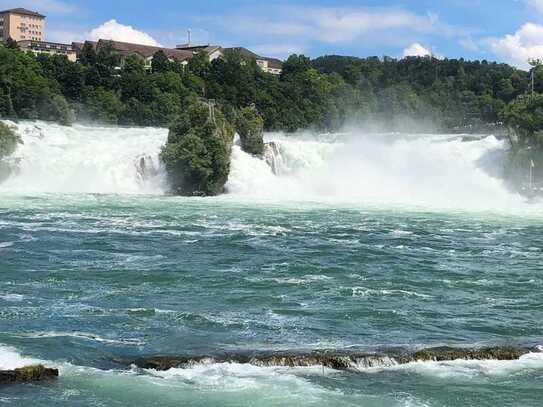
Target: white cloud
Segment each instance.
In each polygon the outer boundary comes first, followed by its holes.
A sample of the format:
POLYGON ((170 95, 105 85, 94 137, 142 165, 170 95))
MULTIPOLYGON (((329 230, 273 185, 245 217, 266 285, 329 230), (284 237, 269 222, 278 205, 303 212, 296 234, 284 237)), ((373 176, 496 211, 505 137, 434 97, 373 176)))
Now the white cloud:
POLYGON ((303 15, 305 19, 305 23, 313 26, 314 32, 322 41, 330 43, 350 43, 363 36, 391 30, 406 30, 412 32, 419 32, 430 33, 442 31, 438 17, 434 15, 417 15, 407 11, 392 9, 386 10, 321 8, 306 11, 303 15))
POLYGON ((85 35, 80 33, 66 30, 47 29, 46 34, 46 40, 49 41, 61 43, 70 43, 73 41, 81 41, 81 42, 85 40, 85 35))
POLYGON ((15 0, 13 1, 9 0, 7 1, 0 1, 0 9, 5 9, 9 8, 22 7, 44 14, 69 14, 74 12, 78 10, 76 6, 70 3, 58 0, 15 0))
POLYGON ((275 44, 280 37, 290 43, 313 43, 318 42, 335 45, 351 44, 361 41, 369 41, 376 46, 388 43, 405 44, 407 37, 415 41, 422 36, 437 36, 453 37, 470 35, 469 31, 453 27, 441 21, 436 14, 418 14, 399 8, 367 7, 332 7, 287 6, 279 7, 253 8, 245 11, 243 15, 227 16, 215 16, 206 23, 219 25, 227 31, 245 36, 249 35, 263 37, 268 41, 273 37, 275 44))
POLYGON ((138 44, 154 46, 161 46, 153 37, 146 33, 138 30, 131 26, 120 24, 114 19, 113 19, 92 30, 85 35, 86 39, 95 41, 101 39, 105 39, 138 44))
POLYGON ((538 12, 543 14, 543 0, 526 0, 527 3, 538 11, 538 12))
POLYGON ((413 44, 406 48, 403 52, 403 57, 416 56, 422 57, 424 56, 428 56, 432 55, 432 51, 419 43, 413 43, 413 44))
POLYGON ((528 60, 535 58, 543 58, 543 26, 535 23, 525 23, 518 31, 513 34, 509 34, 501 38, 488 39, 488 41, 491 51, 495 54, 503 58, 510 63, 524 69, 529 67, 528 60))
POLYGON ((264 44, 260 45, 250 46, 249 48, 261 56, 281 58, 285 58, 292 54, 300 54, 304 52, 304 47, 300 45, 294 44, 264 44))

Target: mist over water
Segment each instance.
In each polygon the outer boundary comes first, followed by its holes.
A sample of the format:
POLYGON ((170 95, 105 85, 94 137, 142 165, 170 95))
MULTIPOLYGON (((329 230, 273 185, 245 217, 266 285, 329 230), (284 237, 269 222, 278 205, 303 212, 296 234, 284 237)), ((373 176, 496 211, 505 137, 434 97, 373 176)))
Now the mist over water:
POLYGON ((76 125, 69 127, 41 122, 24 122, 16 127, 24 142, 9 160, 18 163, 18 172, 0 186, 0 193, 91 193, 114 194, 163 194, 166 190, 166 180, 158 157, 161 146, 166 142, 167 130, 151 128, 123 128, 76 125), (146 164, 142 170, 142 158, 146 164))
MULTIPOLYGON (((462 136, 421 134, 415 135, 387 134, 374 134, 353 131, 344 134, 287 136, 271 133, 266 136, 267 141, 275 143, 276 151, 273 157, 275 173, 266 161, 244 154, 238 145, 233 146, 232 169, 226 188, 227 194, 245 199, 284 201, 308 201, 356 205, 377 204, 423 206, 464 209, 499 209, 512 210, 526 207, 524 199, 506 189, 501 178, 507 146, 505 141, 489 136, 482 136, 476 141, 462 141, 462 136)), ((167 130, 151 128, 115 128, 82 126, 67 127, 39 122, 28 122, 17 125, 24 142, 11 160, 18 163, 19 172, 0 186, 0 192, 23 193, 64 193, 163 194, 168 191, 166 177, 159 161, 159 152, 167 137, 167 130)))
POLYGON ((462 141, 462 136, 440 135, 361 134, 355 133, 308 139, 299 139, 269 134, 268 138, 276 143, 279 154, 277 161, 278 177, 272 176, 269 168, 254 158, 246 156, 239 148, 234 147, 232 169, 228 190, 232 194, 290 200, 312 200, 338 203, 412 205, 465 209, 511 209, 524 206, 524 200, 519 196, 507 190, 501 177, 507 148, 506 143, 490 135, 475 141, 462 141))

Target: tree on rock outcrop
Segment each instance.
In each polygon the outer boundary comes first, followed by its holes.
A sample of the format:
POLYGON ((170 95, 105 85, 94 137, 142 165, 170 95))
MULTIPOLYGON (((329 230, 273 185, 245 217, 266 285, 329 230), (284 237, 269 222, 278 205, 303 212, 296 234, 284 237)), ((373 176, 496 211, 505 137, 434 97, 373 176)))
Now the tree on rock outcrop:
POLYGON ((165 166, 173 193, 186 196, 200 195, 204 196, 215 195, 222 193, 230 171, 230 158, 234 132, 233 128, 226 120, 218 108, 211 102, 198 101, 191 104, 189 108, 178 117, 170 128, 167 142, 161 153, 161 159, 165 166))
POLYGON ((502 119, 506 123, 510 130, 511 136, 511 144, 514 149, 530 146, 543 150, 543 144, 540 135, 543 130, 543 95, 539 94, 531 96, 525 96, 512 101, 505 109, 502 115, 502 119))
POLYGON ((263 119, 254 106, 250 106, 241 109, 236 121, 236 129, 240 137, 242 150, 249 154, 256 155, 262 155, 264 151, 263 133, 264 121, 263 119))
POLYGON ((16 149, 18 144, 22 142, 20 138, 11 127, 1 122, 0 123, 0 160, 9 156, 14 153, 16 149))
POLYGON ((504 110, 502 118, 509 128, 509 139, 511 146, 505 168, 505 178, 513 187, 518 189, 522 192, 532 193, 536 183, 540 185, 543 178, 543 94, 524 95, 511 102, 504 110))
POLYGON ((9 177, 12 172, 12 168, 8 161, 3 160, 8 157, 14 153, 17 147, 22 141, 19 135, 10 127, 2 122, 0 122, 0 182, 2 182, 9 177))

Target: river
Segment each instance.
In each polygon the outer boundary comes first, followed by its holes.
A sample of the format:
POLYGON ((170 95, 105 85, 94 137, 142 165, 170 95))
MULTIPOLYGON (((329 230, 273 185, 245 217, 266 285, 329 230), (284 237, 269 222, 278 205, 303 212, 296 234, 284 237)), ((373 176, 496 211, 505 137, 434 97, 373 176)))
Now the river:
POLYGON ((539 406, 543 395, 542 310, 543 207, 506 190, 500 179, 506 145, 490 135, 468 143, 455 135, 367 135, 359 133, 336 135, 266 135, 275 144, 274 173, 265 161, 246 155, 235 145, 226 195, 210 198, 167 197, 167 183, 157 155, 168 134, 164 129, 107 128, 77 125, 70 128, 39 122, 22 122, 17 129, 25 141, 12 158, 20 170, 0 186, 0 370, 36 363, 60 368, 60 378, 53 383, 0 387, 0 405, 64 406, 243 406, 539 406), (342 371, 316 365, 303 367, 266 366, 209 359, 188 366, 161 371, 124 365, 118 361, 145 356, 166 355, 194 356, 276 351, 305 352, 317 350, 372 353, 388 349, 414 350, 438 346, 470 347, 501 346, 529 346, 535 350, 515 360, 386 363, 342 371))

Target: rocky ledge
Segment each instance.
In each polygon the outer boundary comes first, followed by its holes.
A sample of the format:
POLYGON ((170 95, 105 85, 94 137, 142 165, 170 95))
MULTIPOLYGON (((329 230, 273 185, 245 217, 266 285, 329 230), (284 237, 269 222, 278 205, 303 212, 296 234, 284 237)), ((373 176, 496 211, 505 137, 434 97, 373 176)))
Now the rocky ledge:
POLYGON ((331 351, 299 352, 256 352, 234 353, 198 356, 154 356, 140 358, 122 362, 124 363, 146 369, 165 370, 172 368, 188 368, 196 364, 209 363, 244 363, 259 366, 281 366, 290 367, 321 366, 338 370, 345 370, 376 367, 385 367, 421 361, 485 360, 516 360, 530 352, 538 352, 535 348, 493 347, 474 349, 443 347, 421 349, 416 351, 396 350, 389 350, 373 354, 351 352, 331 351))
POLYGON ((55 379, 58 377, 59 373, 58 369, 44 367, 43 365, 34 365, 15 369, 13 370, 0 370, 0 385, 9 384, 14 384, 36 382, 46 381, 55 379))

